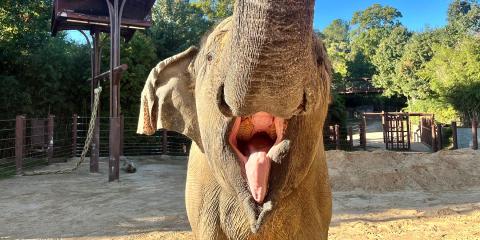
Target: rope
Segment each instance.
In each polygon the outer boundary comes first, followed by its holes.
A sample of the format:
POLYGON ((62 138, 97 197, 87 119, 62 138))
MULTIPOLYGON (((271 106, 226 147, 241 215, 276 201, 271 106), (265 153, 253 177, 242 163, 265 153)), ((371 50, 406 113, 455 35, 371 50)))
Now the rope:
POLYGON ((55 174, 66 174, 75 172, 80 166, 85 159, 86 154, 87 154, 93 137, 93 133, 95 128, 95 124, 97 117, 97 113, 101 90, 102 92, 102 87, 98 86, 94 91, 94 105, 92 110, 91 117, 89 124, 89 128, 83 149, 79 160, 75 164, 75 166, 71 168, 65 169, 46 171, 40 171, 26 172, 21 175, 25 176, 48 175, 55 174))

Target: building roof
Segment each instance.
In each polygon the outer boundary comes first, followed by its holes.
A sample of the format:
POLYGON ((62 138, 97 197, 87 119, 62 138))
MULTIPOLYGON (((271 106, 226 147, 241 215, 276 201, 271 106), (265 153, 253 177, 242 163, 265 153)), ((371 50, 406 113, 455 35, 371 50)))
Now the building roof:
MULTIPOLYGON (((103 32, 110 32, 108 7, 105 0, 54 0, 53 5, 53 9, 51 30, 54 37, 59 31, 68 30, 95 30, 103 32)), ((126 0, 124 11, 122 18, 122 26, 121 35, 128 40, 132 37, 136 29, 144 29, 151 26, 151 9, 155 1, 156 0, 126 0)))

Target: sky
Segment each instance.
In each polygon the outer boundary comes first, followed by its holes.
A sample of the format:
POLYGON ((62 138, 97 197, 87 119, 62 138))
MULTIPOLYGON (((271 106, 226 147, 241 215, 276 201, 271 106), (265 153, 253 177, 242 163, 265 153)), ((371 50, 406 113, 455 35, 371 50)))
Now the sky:
POLYGON ((373 4, 377 3, 394 7, 400 11, 403 16, 400 20, 409 30, 416 31, 422 31, 427 26, 431 28, 441 27, 446 24, 446 19, 448 6, 451 0, 332 0, 316 0, 315 5, 314 28, 318 30, 322 30, 335 19, 350 20, 354 13, 354 12, 365 9, 373 4))
MULTIPOLYGON (((317 30, 322 30, 334 20, 337 19, 350 20, 355 11, 363 10, 375 3, 391 6, 396 8, 401 12, 403 16, 400 20, 410 31, 423 31, 427 26, 430 28, 443 27, 446 23, 446 19, 448 6, 451 0, 332 0, 316 0, 315 5, 314 28, 317 30)), ((68 35, 71 40, 84 43, 85 41, 82 35, 75 31, 71 31, 68 35)))

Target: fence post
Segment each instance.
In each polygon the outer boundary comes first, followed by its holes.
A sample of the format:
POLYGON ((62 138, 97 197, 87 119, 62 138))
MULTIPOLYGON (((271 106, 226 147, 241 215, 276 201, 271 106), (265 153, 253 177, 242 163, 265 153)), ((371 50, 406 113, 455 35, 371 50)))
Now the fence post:
POLYGON ((349 144, 350 150, 353 150, 353 128, 351 127, 348 128, 349 144))
POLYGON ((432 145, 432 150, 433 152, 437 152, 437 134, 435 121, 434 116, 432 116, 431 121, 431 131, 432 145))
POLYGON ((363 150, 366 150, 366 135, 365 131, 366 132, 364 123, 363 120, 360 124, 359 128, 360 130, 360 145, 363 150))
POLYGON ((453 150, 458 149, 458 145, 457 132, 457 122, 453 121, 451 124, 452 130, 453 146, 453 150))
POLYGON ((77 143, 77 136, 78 120, 78 116, 77 114, 73 114, 72 121, 72 157, 76 157, 77 143))
POLYGON ((167 131, 165 128, 162 132, 162 144, 163 142, 162 150, 162 154, 165 155, 167 154, 167 144, 168 140, 167 135, 167 131))
POLYGON ((52 158, 53 158, 54 148, 54 120, 55 116, 54 115, 50 115, 48 116, 47 127, 48 141, 47 158, 47 162, 49 165, 52 158))
POLYGON ((443 127, 440 123, 437 127, 437 131, 438 143, 438 150, 442 150, 443 148, 443 127))
POLYGON ((406 115, 407 132, 407 147, 410 152, 411 149, 411 128, 410 117, 410 113, 407 112, 406 115))
POLYGON ((125 128, 124 121, 124 116, 123 114, 119 117, 121 118, 120 121, 120 126, 121 124, 120 129, 120 155, 123 156, 124 154, 124 126, 125 128))
POLYGON ((476 119, 472 119, 472 147, 474 150, 478 150, 478 134, 477 130, 478 126, 478 123, 476 119))
POLYGON ((337 123, 334 127, 335 138, 336 150, 340 150, 341 149, 340 144, 340 127, 337 123))
POLYGON ((15 139, 15 147, 16 169, 16 173, 20 176, 23 172, 23 158, 24 154, 25 132, 25 122, 26 124, 25 116, 21 115, 17 115, 16 118, 15 139))

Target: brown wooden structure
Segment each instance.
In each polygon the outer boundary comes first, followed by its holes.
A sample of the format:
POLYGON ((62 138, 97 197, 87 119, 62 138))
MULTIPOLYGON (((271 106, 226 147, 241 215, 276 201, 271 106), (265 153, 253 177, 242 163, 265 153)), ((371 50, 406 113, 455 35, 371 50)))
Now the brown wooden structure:
POLYGON ((411 117, 420 117, 421 121, 421 141, 430 147, 435 153, 437 150, 437 130, 433 114, 425 113, 392 112, 382 112, 380 113, 364 113, 362 119, 360 126, 360 143, 362 148, 366 150, 366 122, 368 118, 376 118, 380 117, 382 119, 383 139, 386 149, 391 150, 411 150, 411 117))
MULTIPOLYGON (((99 85, 100 69, 100 59, 101 53, 100 32, 110 33, 110 71, 107 73, 110 77, 110 125, 109 147, 110 151, 109 166, 109 181, 119 180, 121 145, 120 137, 121 133, 120 90, 120 81, 123 68, 120 67, 120 39, 122 35, 128 41, 133 35, 135 30, 148 28, 151 24, 151 9, 156 0, 84 0, 80 1, 66 0, 54 0, 53 5, 53 9, 51 30, 53 35, 62 30, 79 30, 86 37, 88 44, 92 46, 91 55, 91 59, 92 79, 91 83, 92 89, 92 105, 93 103, 93 90, 99 85), (89 30, 92 37, 93 43, 91 43, 84 30, 89 30)), ((97 121, 92 143, 90 169, 91 172, 98 172, 99 145, 99 121, 97 121)))

